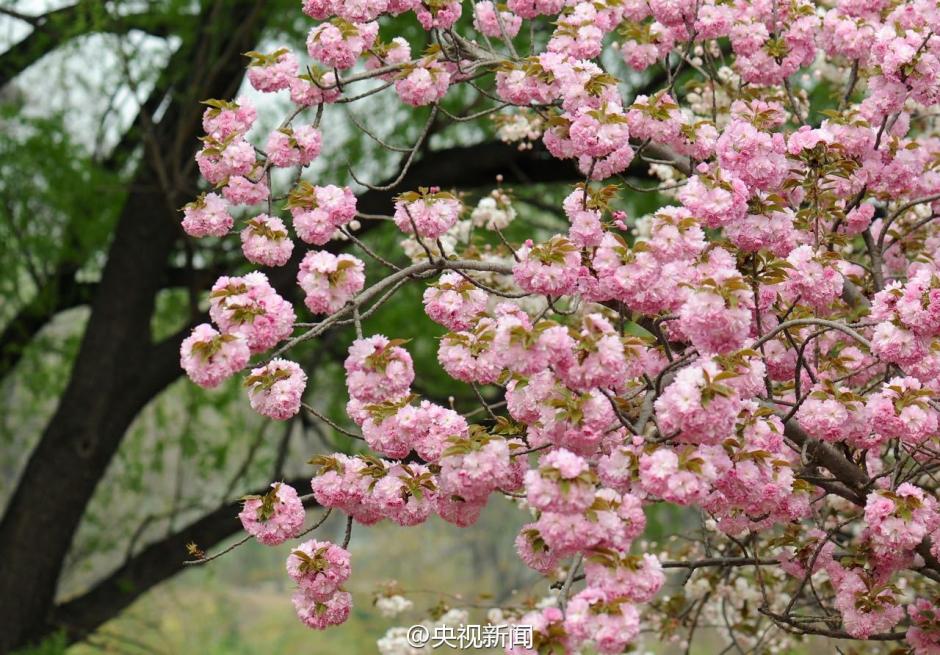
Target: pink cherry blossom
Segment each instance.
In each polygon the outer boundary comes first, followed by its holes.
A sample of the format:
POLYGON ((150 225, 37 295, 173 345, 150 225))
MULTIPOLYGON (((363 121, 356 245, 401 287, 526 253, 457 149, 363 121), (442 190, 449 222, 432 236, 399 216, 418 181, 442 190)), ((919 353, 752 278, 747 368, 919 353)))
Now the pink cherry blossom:
POLYGON ((250 262, 267 266, 282 266, 287 263, 293 251, 293 243, 289 237, 282 219, 261 214, 248 221, 247 225, 241 232, 242 249, 246 259, 250 262))
POLYGON ((223 332, 245 336, 252 355, 269 349, 291 334, 295 317, 292 306, 272 288, 265 274, 258 272, 253 272, 240 277, 220 277, 210 291, 210 316, 223 332))
POLYGON ((364 402, 380 402, 406 393, 414 379, 413 363, 410 355, 401 345, 401 340, 391 340, 381 335, 375 335, 371 337, 356 340, 349 348, 349 354, 344 364, 347 375, 347 385, 351 397, 364 402))
POLYGON ((554 296, 564 295, 573 291, 581 274, 580 251, 566 237, 556 236, 544 243, 536 245, 529 242, 518 252, 521 261, 514 267, 513 274, 518 284, 526 291, 554 296))
POLYGON ((352 597, 348 592, 338 591, 328 598, 322 601, 316 599, 302 592, 296 592, 292 598, 298 617, 308 627, 319 630, 332 626, 341 624, 348 619, 352 605, 352 597))
POLYGON ((485 311, 488 298, 487 294, 458 273, 444 273, 438 282, 426 290, 423 297, 425 311, 431 319, 453 331, 464 330, 471 326, 478 315, 485 311))
POLYGON ((564 449, 554 450, 542 457, 538 470, 531 470, 526 473, 526 481, 527 499, 532 506, 540 510, 564 513, 578 513, 590 506, 594 499, 594 486, 588 463, 582 458, 564 449))
POLYGON ((331 597, 348 578, 350 574, 350 554, 345 549, 330 542, 311 539, 300 544, 292 550, 286 561, 286 567, 289 577, 296 582, 303 593, 310 598, 322 601, 331 597))
POLYGON ((245 99, 230 102, 211 100, 205 102, 208 106, 203 114, 202 125, 207 135, 218 141, 223 141, 232 137, 247 133, 251 128, 257 117, 257 113, 253 105, 245 99))
POLYGON ((271 484, 271 491, 260 497, 246 497, 239 518, 245 530, 264 545, 278 545, 299 535, 302 529, 305 515, 303 505, 295 489, 287 484, 276 482, 271 484))
POLYGON ((474 5, 474 27, 484 35, 494 38, 502 38, 503 34, 507 37, 512 38, 516 36, 521 28, 522 18, 512 12, 503 10, 497 10, 495 4, 489 0, 485 0, 474 5))
POLYGON ((299 65, 299 59, 285 47, 268 54, 251 52, 252 60, 248 68, 248 80, 254 88, 263 92, 273 92, 288 88, 291 80, 297 73, 299 65))
POLYGON ((250 403, 253 409, 263 415, 278 420, 285 420, 293 417, 300 409, 302 397, 308 377, 297 363, 277 358, 264 366, 253 369, 246 380, 250 403))
POLYGON ((299 267, 297 278, 298 284, 305 293, 305 305, 314 313, 333 313, 341 308, 363 288, 365 282, 364 263, 352 255, 345 254, 335 255, 326 251, 311 251, 306 254, 299 267))
POLYGON ((205 388, 213 388, 245 367, 250 357, 248 345, 242 336, 230 334, 221 334, 206 322, 196 326, 190 335, 182 342, 180 350, 181 366, 195 383, 205 388))
POLYGON ((321 147, 321 132, 316 128, 309 125, 295 128, 281 128, 272 132, 267 140, 266 151, 269 160, 273 165, 278 167, 305 166, 309 164, 319 155, 321 147))
POLYGON ((453 194, 440 191, 437 187, 399 195, 396 200, 394 218, 399 229, 408 234, 416 233, 420 237, 433 240, 441 236, 455 224, 462 209, 462 204, 453 194))
POLYGON ((303 182, 289 196, 289 205, 293 219, 293 224, 299 238, 308 244, 323 245, 331 239, 338 228, 345 226, 356 216, 357 199, 349 187, 338 187, 334 185, 316 186, 303 182))
POLYGON ((633 605, 625 600, 611 595, 600 589, 587 587, 572 598, 567 609, 565 625, 570 634, 577 640, 593 640, 599 654, 608 655, 620 654, 628 642, 635 638, 640 628, 640 620, 639 613, 633 605))
POLYGON ((312 58, 330 68, 346 69, 352 67, 358 57, 374 43, 378 32, 378 26, 376 22, 355 23, 339 18, 335 18, 328 22, 322 23, 312 28, 307 38, 307 51, 312 58))
POLYGON ((233 226, 234 220, 228 211, 226 203, 217 193, 202 194, 197 200, 187 204, 183 209, 184 215, 182 226, 185 232, 191 236, 196 237, 214 236, 219 237, 225 236, 233 226))

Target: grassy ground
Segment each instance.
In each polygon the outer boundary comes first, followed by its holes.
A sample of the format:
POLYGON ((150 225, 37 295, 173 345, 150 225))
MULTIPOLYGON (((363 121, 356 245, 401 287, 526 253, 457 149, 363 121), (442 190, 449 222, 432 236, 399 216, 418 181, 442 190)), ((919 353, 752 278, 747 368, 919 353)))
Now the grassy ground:
MULTIPOLYGON (((135 654, 152 653, 171 655, 343 654, 377 653, 375 642, 393 625, 411 625, 427 617, 427 610, 441 602, 453 607, 492 604, 492 598, 508 598, 517 590, 526 591, 537 577, 519 564, 511 544, 523 515, 500 503, 493 503, 476 527, 464 531, 436 520, 417 528, 404 529, 390 524, 354 529, 352 541, 353 574, 346 587, 354 596, 353 614, 344 625, 319 633, 306 628, 296 619, 290 597, 293 585, 282 568, 290 546, 267 548, 251 542, 212 563, 187 571, 149 593, 118 618, 104 627, 91 643, 71 648, 68 655, 91 655, 102 652, 135 654), (416 607, 398 619, 383 619, 371 604, 377 581, 397 579, 407 590, 416 607)), ((343 521, 332 519, 318 531, 318 537, 341 541, 343 521)), ((472 622, 484 624, 483 608, 472 613, 472 622)))
MULTIPOLYGON (((353 594, 355 608, 346 624, 323 632, 309 630, 296 619, 291 601, 292 584, 282 568, 291 546, 268 548, 249 542, 219 560, 189 570, 152 591, 104 628, 88 643, 68 649, 67 655, 97 655, 103 652, 124 655, 353 655, 378 653, 376 642, 390 626, 415 624, 428 617, 428 610, 442 603, 450 607, 472 608, 470 623, 486 623, 485 606, 515 602, 544 595, 546 584, 521 564, 514 552, 513 539, 526 516, 503 501, 495 501, 486 509, 478 525, 463 530, 434 519, 421 527, 404 529, 387 523, 367 528, 355 526, 352 537, 353 573, 345 588, 353 594), (371 603, 378 583, 391 580, 399 581, 416 607, 396 619, 382 618, 371 603)), ((706 631, 700 631, 691 655, 714 655, 724 648, 706 631)), ((336 515, 317 531, 318 538, 341 542, 345 522, 336 515)), ((666 515, 650 519, 649 532, 666 532, 668 526, 682 524, 679 517, 666 515)), ((830 643, 809 643, 799 654, 836 652, 830 643)), ((639 652, 673 655, 673 651, 648 641, 639 652)), ((44 651, 34 655, 62 655, 62 648, 44 651)), ((474 655, 489 655, 491 651, 473 650, 474 655)), ((435 649, 435 655, 453 652, 447 649, 435 649)))

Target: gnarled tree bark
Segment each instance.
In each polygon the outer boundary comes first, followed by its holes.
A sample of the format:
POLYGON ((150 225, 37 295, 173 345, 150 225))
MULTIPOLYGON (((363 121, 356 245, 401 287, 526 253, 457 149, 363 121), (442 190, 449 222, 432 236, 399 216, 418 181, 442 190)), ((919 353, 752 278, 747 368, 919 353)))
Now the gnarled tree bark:
POLYGON ((5 627, 0 632, 0 653, 38 639, 48 624, 63 563, 90 498, 135 415, 173 376, 159 377, 154 374, 164 368, 154 359, 167 353, 151 345, 150 326, 156 295, 163 285, 168 258, 179 233, 174 207, 154 180, 160 175, 155 150, 162 150, 162 164, 182 169, 192 158, 200 125, 198 112, 191 109, 202 97, 230 97, 242 78, 241 52, 251 49, 259 36, 263 1, 227 2, 225 10, 201 17, 190 41, 184 42, 171 64, 181 67, 177 79, 195 82, 171 86, 172 104, 152 132, 153 142, 139 168, 130 194, 118 222, 81 345, 68 384, 56 410, 29 459, 0 524, 0 557, 5 572, 0 577, 0 611, 5 627), (201 70, 194 68, 207 59, 214 65, 201 70), (188 146, 174 153, 174 144, 182 142, 188 146))

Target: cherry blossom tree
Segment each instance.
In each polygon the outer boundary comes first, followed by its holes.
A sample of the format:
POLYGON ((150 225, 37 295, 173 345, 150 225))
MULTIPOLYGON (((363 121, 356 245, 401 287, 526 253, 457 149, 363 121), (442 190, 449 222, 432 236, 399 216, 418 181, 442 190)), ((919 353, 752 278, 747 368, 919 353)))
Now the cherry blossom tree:
MULTIPOLYGON (((490 622, 533 626, 534 644, 510 653, 619 653, 646 634, 690 648, 698 634, 719 634, 729 652, 783 652, 806 635, 870 642, 864 652, 940 653, 938 470, 939 466, 940 278, 935 261, 940 243, 940 144, 936 121, 940 92, 940 7, 933 1, 776 2, 512 0, 502 3, 447 0, 305 0, 302 10, 312 20, 305 51, 249 52, 250 94, 206 101, 203 146, 195 158, 207 189, 183 209, 182 229, 195 238, 239 239, 252 272, 220 277, 208 294, 209 318, 182 343, 181 364, 195 383, 208 388, 238 374, 253 410, 276 421, 307 414, 347 435, 355 454, 317 452, 309 491, 274 480, 269 492, 246 499, 240 518, 248 534, 267 546, 290 542, 286 564, 298 618, 314 629, 340 624, 350 615, 348 540, 379 520, 417 527, 433 514, 460 527, 473 524, 493 496, 507 496, 532 518, 507 546, 544 579, 545 603, 491 607, 490 622), (440 116, 490 130, 522 150, 540 147, 581 176, 561 202, 542 208, 567 219, 566 232, 520 224, 512 189, 497 177, 482 194, 470 195, 440 186, 408 188, 401 182, 440 116), (356 178, 361 187, 397 193, 391 215, 362 212, 353 189, 323 183, 308 172, 331 125, 345 108, 378 93, 410 107, 427 121, 414 144, 392 145, 358 122, 364 134, 405 157, 402 172, 384 187, 356 178), (446 374, 473 389, 476 407, 439 403, 413 392, 427 372, 414 365, 407 334, 367 334, 362 324, 412 285, 422 289, 425 313, 443 328, 436 356, 446 374), (291 353, 343 325, 356 329, 344 363, 348 422, 336 423, 319 411, 304 368, 291 353), (672 504, 697 520, 682 540, 644 542, 647 513, 672 504), (304 500, 348 517, 344 544, 305 537, 304 500), (257 127, 255 106, 263 93, 290 97, 291 110, 270 133, 257 127), (296 281, 304 302, 292 303, 271 285, 268 274, 304 251, 296 281), (378 253, 356 234, 386 220, 401 232, 398 253, 378 253), (424 29, 421 41, 382 29, 390 17, 405 14, 424 29), (649 194, 656 208, 647 215, 628 215, 627 198, 649 194), (627 95, 625 81, 643 72, 656 82, 646 93, 627 95), (657 184, 638 188, 625 174, 635 166, 648 167, 657 184), (456 114, 443 105, 449 93, 469 100, 456 114)), ((407 652, 394 628, 379 645, 385 653, 407 652)), ((383 607, 404 606, 407 588, 383 595, 383 607)), ((191 564, 215 559, 200 551, 191 564)))

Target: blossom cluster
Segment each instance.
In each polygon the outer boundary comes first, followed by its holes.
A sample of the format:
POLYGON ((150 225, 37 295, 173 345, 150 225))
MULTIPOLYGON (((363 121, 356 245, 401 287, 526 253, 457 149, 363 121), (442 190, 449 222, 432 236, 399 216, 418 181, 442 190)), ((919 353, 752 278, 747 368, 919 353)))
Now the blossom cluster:
POLYGON ((287 558, 286 565, 288 576, 299 586, 292 599, 298 616, 303 623, 314 629, 323 629, 346 622, 352 606, 352 598, 350 593, 342 589, 341 585, 348 579, 351 571, 349 552, 333 543, 316 541, 312 539, 299 544, 287 558))
MULTIPOLYGON (((533 626, 535 644, 510 653, 621 652, 650 630, 679 645, 702 624, 725 626, 728 649, 785 652, 797 633, 872 641, 872 646, 903 639, 916 655, 939 652, 940 610, 930 585, 940 577, 940 512, 936 474, 940 443, 940 127, 940 10, 925 0, 859 0, 774 2, 517 0, 465 3, 454 0, 306 0, 308 65, 288 48, 250 55, 248 82, 258 94, 282 93, 292 106, 289 118, 267 135, 252 134, 257 114, 250 100, 208 101, 197 165, 211 188, 183 209, 182 228, 193 238, 226 238, 243 212, 242 253, 258 267, 295 266, 305 312, 327 315, 296 343, 345 322, 358 330, 343 363, 347 411, 330 425, 358 440, 356 453, 317 455, 311 487, 316 502, 366 526, 383 520, 414 527, 434 515, 463 528, 476 522, 492 497, 506 496, 532 515, 513 540, 519 559, 560 590, 554 605, 507 609, 506 621, 533 626), (353 188, 303 177, 324 147, 321 120, 341 104, 385 92, 385 97, 430 118, 414 148, 401 148, 403 166, 389 187, 371 186, 372 200, 404 181, 430 180, 386 195, 387 215, 361 215, 353 188), (364 332, 362 320, 410 283, 423 283, 423 312, 437 325, 436 358, 445 373, 468 388, 463 398, 441 398, 421 378, 426 343, 364 332), (488 157, 417 172, 411 161, 433 144, 464 139, 451 125, 492 119, 499 139, 522 144, 531 171, 512 161, 496 176, 488 157), (650 553, 641 542, 649 518, 669 504, 697 522, 694 539, 650 553), (380 254, 351 234, 358 216, 407 235, 400 252, 380 254), (504 173, 524 182, 565 180, 564 193, 537 198, 503 189, 504 173), (385 34, 386 16, 410 15, 431 45, 385 34), (339 250, 352 242, 388 274, 367 288, 365 260, 339 250), (682 594, 664 591, 667 569, 686 567, 682 594), (466 100, 456 87, 479 99, 456 114, 448 103, 466 100), (297 169, 282 193, 276 168, 297 169), (632 71, 659 70, 645 86, 632 71), (484 190, 475 166, 498 187, 484 190), (293 237, 319 250, 296 252, 293 237)), ((297 314, 261 271, 217 280, 209 294, 209 317, 181 345, 181 364, 196 384, 213 388, 292 336, 297 314)), ((298 546, 288 560, 298 614, 312 628, 341 623, 349 614, 349 555, 343 548, 313 539, 298 546)), ((279 356, 292 340, 246 375, 250 405, 266 417, 287 420, 300 411, 308 373, 279 356)), ((247 502, 241 517, 247 531, 269 545, 295 537, 304 518, 294 491, 283 485, 247 502)), ((404 606, 392 593, 382 612, 404 606)), ((384 649, 402 641, 390 631, 384 649)))
POLYGON ((276 482, 271 485, 271 491, 261 496, 250 496, 245 498, 243 508, 238 516, 245 530, 263 544, 272 546, 278 545, 298 536, 303 526, 305 515, 303 505, 295 489, 287 484, 276 482))

